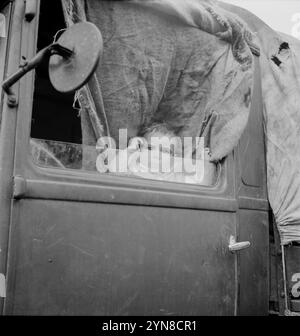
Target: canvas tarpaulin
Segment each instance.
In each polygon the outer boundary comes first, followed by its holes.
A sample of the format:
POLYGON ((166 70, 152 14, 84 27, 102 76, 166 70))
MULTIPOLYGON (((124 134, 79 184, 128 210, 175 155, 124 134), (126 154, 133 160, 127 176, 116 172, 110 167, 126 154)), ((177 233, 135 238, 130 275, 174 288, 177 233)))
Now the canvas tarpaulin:
MULTIPOLYGON (((118 129, 127 128, 130 139, 138 134, 140 130, 154 123, 165 122, 177 131, 177 135, 183 137, 187 136, 194 137, 198 136, 203 120, 214 112, 213 124, 211 128, 210 137, 213 159, 217 160, 227 155, 237 143, 247 123, 250 107, 253 70, 253 66, 250 49, 239 53, 239 57, 234 57, 230 43, 201 30, 192 28, 168 16, 164 15, 158 10, 153 10, 125 1, 104 1, 93 0, 70 2, 74 5, 66 10, 75 22, 84 10, 84 16, 99 27, 104 39, 104 54, 97 72, 96 77, 101 88, 105 110, 111 136, 118 141, 118 129)), ((89 86, 93 96, 99 93, 97 82, 89 86)), ((98 117, 105 124, 103 114, 98 117)), ((89 133, 89 142, 94 141, 89 133)), ((84 134, 87 128, 84 124, 84 134)))
POLYGON ((273 30, 255 15, 245 10, 235 6, 222 3, 221 6, 243 18, 257 37, 261 50, 260 62, 262 71, 262 81, 264 112, 264 121, 267 155, 268 191, 269 199, 281 237, 282 244, 287 244, 296 241, 300 242, 300 55, 300 41, 292 37, 281 34, 273 30))
POLYGON ((168 122, 179 136, 198 137, 203 122, 209 115, 213 115, 209 133, 209 141, 213 160, 218 160, 230 153, 237 143, 247 123, 252 95, 253 63, 250 47, 255 48, 248 25, 257 35, 262 51, 261 57, 264 106, 264 119, 266 135, 269 198, 279 229, 283 244, 300 239, 300 180, 298 166, 300 155, 297 151, 300 136, 299 109, 299 71, 297 67, 296 53, 292 41, 287 47, 281 37, 249 12, 213 1, 198 0, 172 1, 167 0, 141 1, 62 0, 68 24, 83 20, 91 21, 97 25, 104 37, 104 54, 96 73, 89 85, 78 93, 82 109, 81 113, 84 144, 95 144, 99 136, 108 132, 117 140, 119 128, 128 128, 129 138, 138 135, 140 128, 155 122, 168 122))

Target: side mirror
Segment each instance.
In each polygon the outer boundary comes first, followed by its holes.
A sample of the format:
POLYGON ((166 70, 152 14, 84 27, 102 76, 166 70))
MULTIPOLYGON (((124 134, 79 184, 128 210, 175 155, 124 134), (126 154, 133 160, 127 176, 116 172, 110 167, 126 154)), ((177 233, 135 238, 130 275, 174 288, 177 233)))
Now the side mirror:
POLYGON ((81 22, 71 26, 64 31, 56 42, 39 51, 35 57, 29 61, 25 61, 23 65, 21 65, 19 70, 8 78, 1 84, 4 91, 8 96, 8 105, 12 107, 16 106, 18 102, 14 93, 11 87, 27 73, 40 65, 45 58, 49 58, 49 74, 50 80, 55 89, 61 92, 66 93, 74 92, 86 84, 96 69, 103 51, 103 43, 102 36, 99 30, 94 24, 87 22, 81 22))

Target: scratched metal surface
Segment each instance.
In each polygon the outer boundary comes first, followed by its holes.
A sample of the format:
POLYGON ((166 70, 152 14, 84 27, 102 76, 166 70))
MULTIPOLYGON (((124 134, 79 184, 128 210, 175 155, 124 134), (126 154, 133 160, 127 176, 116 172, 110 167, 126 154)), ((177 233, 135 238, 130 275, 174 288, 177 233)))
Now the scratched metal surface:
POLYGON ((269 297, 270 293, 269 284, 269 230, 269 223, 268 212, 241 209, 239 212, 238 236, 240 241, 250 240, 251 244, 251 248, 241 252, 239 256, 239 300, 238 315, 256 316, 268 315, 269 309, 269 297))
POLYGON ((6 314, 39 315, 59 314, 67 315, 234 315, 236 283, 235 278, 235 256, 228 251, 229 236, 235 233, 235 224, 234 213, 173 209, 149 207, 34 200, 20 200, 18 206, 18 215, 12 228, 10 264, 7 293, 6 314))

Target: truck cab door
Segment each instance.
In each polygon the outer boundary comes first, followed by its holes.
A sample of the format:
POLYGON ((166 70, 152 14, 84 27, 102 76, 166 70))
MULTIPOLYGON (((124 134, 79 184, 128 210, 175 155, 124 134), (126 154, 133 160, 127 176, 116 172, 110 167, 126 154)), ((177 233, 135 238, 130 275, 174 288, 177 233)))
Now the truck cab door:
MULTIPOLYGON (((265 271, 264 253, 254 240, 260 236, 262 228, 257 221, 264 210, 255 208, 260 202, 253 195, 255 206, 246 204, 248 194, 241 192, 237 198, 237 175, 236 154, 231 154, 222 165, 215 183, 210 186, 188 185, 101 174, 83 169, 81 165, 74 164, 74 153, 81 152, 79 120, 72 109, 73 97, 60 95, 51 88, 47 76, 42 68, 36 72, 36 78, 30 73, 20 81, 18 93, 19 106, 14 109, 17 117, 16 125, 13 173, 14 187, 11 197, 10 229, 6 295, 4 313, 22 315, 232 315, 252 307, 253 294, 244 292, 250 270, 246 263, 251 264, 251 270, 261 266, 265 271), (32 140, 37 144, 45 144, 56 153, 64 153, 65 163, 62 167, 56 161, 34 155, 32 140), (255 244, 255 251, 244 256, 245 250, 238 253, 240 238, 255 244)), ((17 55, 30 59, 35 54, 36 44, 40 46, 58 30, 50 18, 62 19, 60 1, 45 2, 41 3, 41 16, 33 19, 30 23, 22 21, 21 52, 17 55)), ((264 299, 256 312, 267 312, 264 299)), ((265 285, 255 287, 258 296, 265 285)), ((266 280, 265 274, 259 278, 260 283, 266 280)), ((24 8, 20 7, 19 15, 24 12, 24 8)))

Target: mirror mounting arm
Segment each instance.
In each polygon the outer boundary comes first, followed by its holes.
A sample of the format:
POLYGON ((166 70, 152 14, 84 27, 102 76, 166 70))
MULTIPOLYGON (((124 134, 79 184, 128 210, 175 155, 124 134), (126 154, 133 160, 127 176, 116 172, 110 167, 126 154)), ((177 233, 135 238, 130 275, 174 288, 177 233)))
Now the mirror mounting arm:
POLYGON ((18 105, 17 97, 11 87, 28 72, 38 67, 44 60, 48 60, 49 78, 53 87, 58 91, 64 93, 69 93, 74 92, 87 83, 92 75, 96 70, 101 56, 103 52, 103 41, 101 33, 95 25, 89 22, 79 22, 69 27, 60 35, 59 39, 52 44, 41 50, 29 61, 23 58, 23 60, 18 71, 5 80, 2 84, 3 89, 7 96, 7 105, 12 108, 18 105))
POLYGON ((26 61, 21 65, 19 70, 8 78, 3 82, 2 87, 4 91, 8 96, 7 103, 9 107, 16 107, 18 103, 15 95, 11 87, 26 74, 32 70, 38 67, 44 59, 49 58, 53 55, 59 55, 66 59, 70 58, 74 53, 72 50, 68 49, 57 43, 53 43, 38 52, 35 57, 33 57, 30 61, 26 61))

